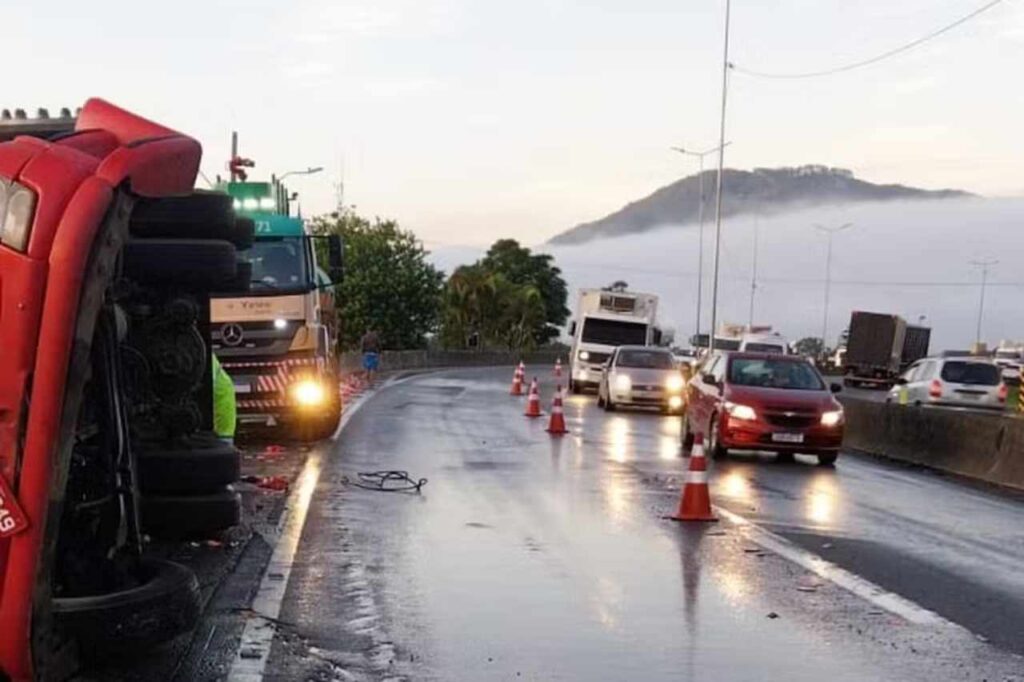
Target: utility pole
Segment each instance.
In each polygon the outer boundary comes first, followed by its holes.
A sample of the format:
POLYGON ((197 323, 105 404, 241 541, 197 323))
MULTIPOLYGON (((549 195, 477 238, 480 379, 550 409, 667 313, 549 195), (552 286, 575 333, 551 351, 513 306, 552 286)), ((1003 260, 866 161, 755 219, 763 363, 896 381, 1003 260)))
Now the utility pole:
POLYGON ((829 309, 831 274, 832 246, 832 239, 834 235, 853 226, 853 223, 846 223, 837 227, 828 227, 818 224, 814 225, 815 229, 819 230, 827 235, 827 247, 826 270, 823 313, 822 342, 822 352, 827 353, 827 341, 829 309))
POLYGON ((982 329, 985 299, 989 269, 1000 262, 995 259, 980 259, 971 261, 971 264, 981 268, 982 275, 980 293, 980 298, 976 334, 976 346, 980 347, 982 340, 982 329))
POLYGON ((757 283, 758 253, 759 229, 759 208, 755 212, 754 218, 752 272, 749 310, 748 325, 748 329, 752 329, 754 322, 755 299, 756 295, 757 283))
POLYGON ((717 323, 720 258, 722 203, 722 184, 724 160, 726 114, 729 61, 729 35, 731 0, 726 0, 722 73, 722 94, 721 101, 718 170, 717 172, 715 248, 712 299, 711 326, 709 336, 709 351, 713 351, 715 347, 715 336, 717 323))
MULTIPOLYGON (((704 157, 719 150, 719 147, 700 151, 694 151, 679 147, 670 148, 684 155, 689 155, 698 158, 699 164, 699 200, 698 219, 699 227, 698 250, 698 265, 695 336, 699 337, 701 330, 702 308, 703 270, 704 240, 704 206, 705 202, 704 179, 704 157)), ((727 146, 731 143, 727 142, 722 146, 727 146)))

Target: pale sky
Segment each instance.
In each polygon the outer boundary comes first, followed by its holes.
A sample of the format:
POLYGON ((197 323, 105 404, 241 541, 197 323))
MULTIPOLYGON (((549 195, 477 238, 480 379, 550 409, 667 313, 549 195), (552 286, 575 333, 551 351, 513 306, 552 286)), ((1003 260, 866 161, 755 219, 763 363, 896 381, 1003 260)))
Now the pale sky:
MULTIPOLYGON (((508 235, 535 244, 582 221, 595 219, 697 168, 668 149, 669 145, 713 146, 717 139, 724 0, 287 0, 181 0, 174 3, 1 0, 0 42, 9 56, 0 105, 11 108, 76 106, 89 96, 101 96, 192 135, 204 143, 206 175, 223 174, 232 128, 240 131, 243 154, 258 161, 254 178, 317 165, 328 171, 289 183, 302 194, 305 214, 330 210, 343 161, 348 201, 366 213, 396 218, 430 244, 483 244, 508 235)), ((731 78, 727 165, 742 168, 818 163, 846 167, 869 181, 961 188, 988 195, 1022 195, 1024 92, 1018 85, 1024 54, 1024 1, 1007 0, 984 16, 910 53, 853 73, 805 81, 763 81, 736 74, 731 78)), ((771 71, 814 70, 873 55, 912 40, 979 7, 980 0, 733 0, 732 62, 771 71)))

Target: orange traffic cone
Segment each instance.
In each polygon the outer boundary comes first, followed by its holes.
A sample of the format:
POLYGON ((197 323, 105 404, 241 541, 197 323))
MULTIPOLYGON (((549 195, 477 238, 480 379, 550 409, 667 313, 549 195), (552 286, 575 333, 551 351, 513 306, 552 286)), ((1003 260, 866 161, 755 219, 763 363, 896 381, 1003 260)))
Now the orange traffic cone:
POLYGON ((553 400, 549 424, 546 430, 553 435, 561 435, 568 432, 564 418, 563 407, 563 398, 561 385, 559 384, 556 389, 553 400))
POLYGON ((718 521, 711 509, 706 460, 703 442, 703 434, 695 434, 689 466, 677 513, 669 518, 679 521, 718 521))
POLYGON ((510 392, 510 395, 515 396, 522 396, 522 385, 523 377, 521 365, 515 369, 510 392))
POLYGON ((554 371, 554 374, 556 378, 560 379, 562 375, 562 366, 561 361, 559 356, 556 360, 554 371))
POLYGON ((528 398, 527 407, 524 415, 532 418, 541 417, 540 402, 537 379, 535 377, 531 383, 528 398))

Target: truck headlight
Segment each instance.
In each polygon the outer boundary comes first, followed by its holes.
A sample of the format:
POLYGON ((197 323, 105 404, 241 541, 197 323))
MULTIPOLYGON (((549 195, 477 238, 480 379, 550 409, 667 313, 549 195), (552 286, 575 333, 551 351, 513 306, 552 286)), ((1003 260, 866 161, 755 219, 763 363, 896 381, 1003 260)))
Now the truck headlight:
POLYGON ((838 425, 843 419, 843 410, 835 410, 833 411, 827 411, 822 414, 820 422, 822 426, 831 427, 838 425))
POLYGON ((629 376, 620 374, 615 376, 615 386, 616 390, 621 391, 631 391, 631 380, 629 376))
POLYGON ((579 360, 588 360, 590 356, 589 352, 585 350, 583 350, 578 353, 579 360))
POLYGON ((730 417, 738 420, 751 421, 756 420, 757 416, 755 410, 751 407, 747 405, 726 402, 724 406, 730 417))
POLYGON ((683 377, 677 374, 673 374, 668 377, 665 383, 665 387, 668 392, 673 393, 681 392, 685 384, 683 377))
POLYGON ((25 252, 27 249, 36 201, 36 195, 34 191, 14 181, 8 181, 0 179, 0 243, 20 252, 25 252))
POLYGON ((326 393, 322 384, 316 380, 308 379, 304 379, 292 385, 290 391, 293 398, 297 404, 303 407, 313 407, 318 406, 324 403, 326 398, 326 393))

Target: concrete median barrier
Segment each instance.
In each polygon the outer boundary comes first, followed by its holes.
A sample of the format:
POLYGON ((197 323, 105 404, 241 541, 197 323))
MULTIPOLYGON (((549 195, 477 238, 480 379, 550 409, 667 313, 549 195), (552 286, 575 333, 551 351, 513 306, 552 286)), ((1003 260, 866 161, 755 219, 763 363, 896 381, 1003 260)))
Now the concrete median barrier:
MULTIPOLYGON (((468 351, 414 350, 412 351, 382 351, 380 360, 381 368, 386 371, 454 367, 511 366, 522 360, 527 364, 554 368, 557 358, 567 358, 567 351, 544 350, 524 353, 500 351, 468 351)), ((343 371, 359 371, 362 366, 362 354, 357 352, 346 352, 341 355, 340 362, 343 371)))
POLYGON ((1024 490, 1024 419, 1000 415, 941 409, 902 406, 852 399, 844 399, 847 427, 844 445, 851 449, 923 466, 1002 486, 1024 490))

